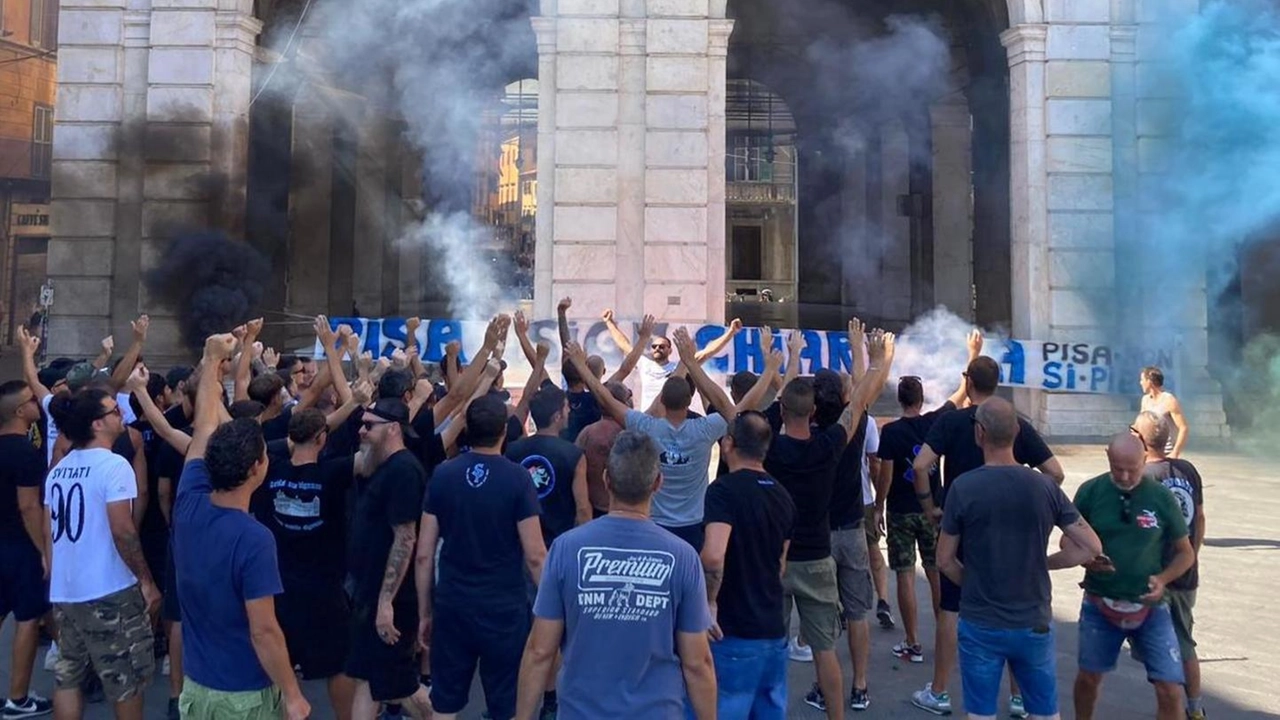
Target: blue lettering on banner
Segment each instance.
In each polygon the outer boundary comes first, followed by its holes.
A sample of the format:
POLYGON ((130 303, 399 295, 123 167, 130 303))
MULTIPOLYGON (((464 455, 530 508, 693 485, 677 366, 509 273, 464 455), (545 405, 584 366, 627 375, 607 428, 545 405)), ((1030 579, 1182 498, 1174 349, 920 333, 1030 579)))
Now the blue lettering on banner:
MULTIPOLYGON (((1007 339, 987 341, 988 353, 998 362, 1002 385, 1058 392, 1076 392, 1139 395, 1138 376, 1142 367, 1153 364, 1166 369, 1166 386, 1173 390, 1174 351, 1166 348, 1122 347, 1091 343, 1007 339)), ((483 344, 487 322, 438 319, 422 321, 415 339, 424 362, 443 362, 448 343, 457 341, 461 346, 460 360, 465 364, 483 344)), ((853 365, 846 332, 801 330, 800 373, 810 375, 823 368, 848 373, 853 365)), ((388 357, 406 345, 405 318, 329 318, 333 328, 346 323, 361 339, 360 347, 376 357, 388 357)), ((744 328, 722 352, 703 366, 712 374, 729 375, 743 371, 764 372, 766 352, 759 328, 744 328)), ((624 355, 602 321, 570 322, 569 333, 588 353, 602 356, 610 366, 617 367, 624 355)), ((531 342, 546 341, 552 348, 547 367, 558 370, 562 362, 558 323, 553 320, 543 320, 530 323, 531 342)), ((722 325, 705 324, 686 326, 700 351, 715 342, 727 331, 722 325)), ((528 364, 514 339, 508 343, 506 361, 517 373, 528 364)), ((640 324, 619 320, 620 331, 633 338, 640 324)), ((772 347, 785 353, 785 332, 775 331, 772 347)), ((655 329, 655 335, 670 337, 676 326, 661 323, 655 329)), ((318 345, 313 350, 318 357, 324 351, 318 345)), ((900 346, 909 342, 909 337, 899 339, 900 346)))

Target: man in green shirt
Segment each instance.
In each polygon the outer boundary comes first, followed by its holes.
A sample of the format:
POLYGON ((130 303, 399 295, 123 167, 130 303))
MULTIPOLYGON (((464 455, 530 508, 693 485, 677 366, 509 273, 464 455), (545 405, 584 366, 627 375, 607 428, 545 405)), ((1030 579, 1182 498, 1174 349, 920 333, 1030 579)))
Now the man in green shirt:
MULTIPOLYGON (((1102 540, 1104 554, 1086 567, 1085 594, 1079 625, 1079 669, 1074 688, 1074 705, 1078 720, 1092 720, 1103 675, 1115 669, 1122 643, 1127 638, 1140 655, 1157 696, 1157 720, 1181 720, 1183 713, 1182 685, 1184 673, 1170 611, 1165 599, 1165 586, 1183 575, 1194 563, 1195 555, 1179 505, 1171 492, 1157 481, 1144 477, 1145 451, 1141 440, 1127 433, 1114 437, 1107 450, 1110 472, 1084 483, 1073 500, 1080 513, 1102 540)), ((1064 537, 1064 547, 1072 541, 1064 537)))

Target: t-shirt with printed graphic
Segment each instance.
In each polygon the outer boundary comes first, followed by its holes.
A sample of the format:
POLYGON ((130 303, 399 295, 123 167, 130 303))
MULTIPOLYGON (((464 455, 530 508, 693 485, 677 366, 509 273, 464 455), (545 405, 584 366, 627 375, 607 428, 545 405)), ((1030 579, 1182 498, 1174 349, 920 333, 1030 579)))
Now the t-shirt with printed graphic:
POLYGON ((702 523, 705 493, 709 478, 709 466, 712 447, 727 431, 727 423, 721 415, 715 414, 699 418, 688 418, 677 427, 664 418, 659 418, 631 409, 626 416, 626 429, 646 433, 656 441, 661 450, 662 485, 652 499, 652 516, 655 523, 665 527, 676 528, 702 523))
POLYGON ((137 499, 137 484, 133 469, 126 460, 105 448, 72 450, 63 457, 46 478, 44 502, 50 513, 53 544, 50 574, 50 602, 78 603, 96 600, 136 584, 137 580, 116 550, 107 512, 107 504, 137 499))
POLYGON ((46 463, 44 455, 34 447, 25 434, 0 434, 0 542, 24 546, 35 549, 23 523, 18 498, 19 488, 41 488, 45 473, 46 463))
MULTIPOLYGON (((903 417, 889 423, 881 431, 879 448, 877 455, 882 461, 893 463, 893 474, 886 503, 887 512, 898 515, 923 513, 920 501, 915 496, 913 463, 922 448, 926 436, 936 420, 944 414, 956 408, 949 400, 943 406, 933 411, 912 417, 903 417)), ((935 505, 941 505, 941 480, 936 465, 930 474, 930 487, 935 505)))
POLYGON ((436 604, 451 607, 501 609, 527 606, 524 554, 517 527, 522 520, 539 515, 539 502, 529 472, 518 464, 500 456, 466 452, 438 466, 432 476, 421 510, 437 518, 442 544, 439 557, 439 573, 435 596, 436 604))
MULTIPOLYGON (((1177 503, 1188 529, 1189 534, 1194 532, 1194 522, 1197 512, 1203 505, 1203 483, 1198 471, 1190 462, 1181 459, 1167 458, 1165 460, 1147 463, 1144 470, 1144 475, 1158 481, 1171 491, 1177 503)), ((1198 589, 1198 556, 1197 560, 1185 574, 1167 585, 1171 589, 1189 591, 1198 589)), ((1171 547, 1166 558, 1166 563, 1173 557, 1171 547)))
POLYGON ((252 498, 251 510, 256 519, 275 535, 281 575, 287 592, 302 591, 312 588, 341 587, 346 568, 333 560, 342 556, 346 534, 347 494, 353 478, 354 456, 348 456, 299 465, 292 464, 287 441, 280 440, 268 443, 269 468, 266 478, 252 498))
MULTIPOLYGON (((406 449, 395 453, 382 462, 367 481, 359 488, 348 540, 349 569, 354 581, 353 599, 358 605, 376 603, 381 588, 387 562, 395 537, 394 527, 418 522, 426 483, 425 471, 411 450, 406 449)), ((396 605, 416 605, 414 563, 410 561, 406 575, 394 599, 396 605)))
POLYGON ((533 435, 511 444, 505 454, 507 458, 519 464, 529 473, 541 507, 541 524, 544 540, 548 547, 555 538, 572 528, 576 520, 576 505, 573 493, 573 482, 578 464, 584 453, 572 443, 556 437, 541 435, 533 435))
POLYGON ((685 687, 676 642, 677 633, 703 633, 711 626, 704 577, 697 552, 687 543, 648 521, 606 515, 561 536, 551 548, 533 611, 537 618, 564 621, 563 663, 558 690, 560 720, 595 720, 614 717, 684 720, 685 687))
POLYGON ((1149 578, 1163 571, 1169 550, 1174 543, 1188 535, 1186 522, 1173 494, 1159 482, 1145 477, 1129 492, 1120 491, 1108 473, 1085 482, 1077 491, 1074 502, 1081 515, 1093 528, 1102 541, 1103 553, 1110 557, 1115 567, 1115 573, 1085 573, 1084 587, 1087 592, 1107 598, 1135 602, 1149 592, 1149 578))

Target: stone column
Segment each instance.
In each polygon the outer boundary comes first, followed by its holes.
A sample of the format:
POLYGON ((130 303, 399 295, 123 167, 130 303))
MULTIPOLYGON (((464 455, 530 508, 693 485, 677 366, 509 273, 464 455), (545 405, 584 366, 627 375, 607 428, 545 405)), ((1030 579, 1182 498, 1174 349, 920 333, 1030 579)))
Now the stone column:
POLYGON ((386 196, 383 188, 386 181, 386 127, 384 117, 379 113, 368 113, 364 117, 358 132, 356 154, 355 178, 356 208, 353 261, 351 270, 353 278, 353 298, 358 307, 369 316, 381 316, 387 312, 383 306, 384 238, 386 231, 386 196))
POLYGON ((288 265, 289 269, 287 311, 309 315, 330 311, 329 290, 332 177, 333 170, 333 119, 324 101, 315 88, 304 88, 298 94, 293 110, 293 167, 290 174, 288 265))
POLYGON ((113 262, 115 252, 120 130, 124 117, 125 36, 127 0, 64 0, 61 7, 56 125, 52 167, 51 239, 48 250, 48 274, 55 288, 55 301, 51 310, 47 356, 94 356, 101 338, 111 332, 113 262))
POLYGON ((934 296, 936 302, 962 318, 973 320, 973 221, 972 148, 972 128, 968 104, 962 95, 954 95, 944 102, 933 105, 930 109, 933 143, 932 166, 933 188, 934 278, 934 296))
MULTIPOLYGON (((1013 330, 1014 337, 1032 339, 1047 334, 1049 323, 1047 260, 1048 235, 1046 197, 1045 50, 1047 28, 1044 24, 1029 23, 1014 26, 1000 35, 1008 52, 1010 68, 1011 148, 1010 171, 1011 203, 1011 246, 1013 330)), ((1042 394, 1036 392, 1015 393, 1018 409, 1037 422, 1041 421, 1042 394)))
MULTIPOLYGON (((262 24, 253 14, 254 0, 210 0, 217 10, 215 18, 216 36, 213 46, 214 72, 213 103, 213 121, 211 129, 211 169, 225 180, 224 203, 218 224, 235 237, 243 237, 248 169, 249 110, 252 96, 253 61, 262 24)), ((190 5, 192 0, 163 0, 178 5, 190 5)))
POLYGON ((707 312, 705 320, 709 322, 725 322, 727 264, 725 246, 727 239, 726 223, 727 209, 726 203, 727 61, 728 47, 735 21, 716 17, 714 8, 709 25, 708 111, 709 137, 707 227, 708 248, 707 275, 707 312))
POLYGON ((912 321, 911 303, 913 278, 911 272, 911 221, 900 212, 899 198, 910 193, 910 142, 905 125, 897 121, 883 124, 880 129, 881 205, 881 223, 878 237, 873 237, 872 241, 878 254, 880 271, 875 281, 879 300, 879 317, 881 321, 906 324, 912 321))
POLYGON ((556 155, 555 151, 557 78, 556 47, 556 21, 554 17, 536 17, 531 20, 536 37, 539 57, 538 150, 537 178, 538 182, 535 249, 535 273, 534 314, 536 318, 553 318, 558 298, 553 297, 553 283, 556 155))
MULTIPOLYGON (((619 90, 617 192, 617 229, 616 268, 643 268, 645 263, 646 145, 646 25, 644 3, 631 0, 623 5, 620 29, 620 86, 619 90)), ((615 310, 621 318, 638 318, 644 314, 644 275, 636 273, 618 273, 615 289, 615 310)), ((591 308, 580 308, 580 312, 589 312, 591 308)))

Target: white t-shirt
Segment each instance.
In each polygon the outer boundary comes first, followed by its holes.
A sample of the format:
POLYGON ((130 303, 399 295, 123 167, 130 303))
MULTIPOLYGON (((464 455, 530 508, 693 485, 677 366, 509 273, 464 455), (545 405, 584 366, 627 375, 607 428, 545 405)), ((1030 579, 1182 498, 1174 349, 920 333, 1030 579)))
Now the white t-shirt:
POLYGON ((671 360, 661 365, 648 356, 642 356, 639 361, 639 368, 641 381, 640 404, 635 408, 642 412, 646 412, 661 392, 662 388, 666 381, 678 368, 678 361, 671 360))
POLYGON ((50 580, 50 601, 68 603, 92 601, 136 584, 137 580, 116 551, 107 513, 107 503, 134 500, 138 494, 135 475, 128 461, 106 449, 71 450, 49 473, 45 483, 45 502, 50 511, 53 546, 50 580))
POLYGON ((879 433, 877 424, 873 417, 868 415, 861 466, 864 504, 869 506, 874 504, 875 500, 873 485, 870 475, 869 455, 878 452, 879 444, 879 433))
POLYGON ((51 463, 53 458, 54 446, 59 436, 57 425, 50 411, 50 405, 54 396, 51 394, 44 397, 41 401, 41 405, 46 421, 46 436, 44 439, 46 454, 46 463, 51 463))
POLYGON ((125 392, 121 392, 116 395, 117 403, 121 411, 123 423, 127 426, 136 422, 137 417, 133 410, 131 403, 131 393, 125 392))

